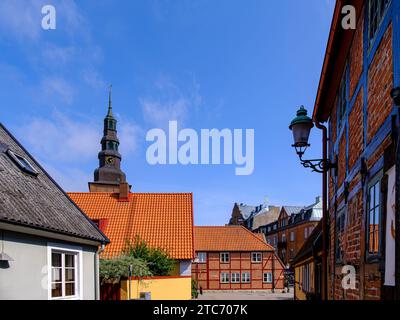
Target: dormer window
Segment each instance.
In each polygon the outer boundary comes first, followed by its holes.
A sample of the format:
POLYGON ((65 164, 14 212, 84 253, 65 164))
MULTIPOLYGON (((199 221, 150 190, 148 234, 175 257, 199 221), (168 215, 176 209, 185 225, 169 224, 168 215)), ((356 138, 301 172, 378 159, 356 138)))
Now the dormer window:
POLYGON ((7 153, 11 158, 17 165, 20 169, 29 174, 36 176, 38 175, 38 173, 27 159, 22 156, 17 154, 10 150, 8 150, 7 153))

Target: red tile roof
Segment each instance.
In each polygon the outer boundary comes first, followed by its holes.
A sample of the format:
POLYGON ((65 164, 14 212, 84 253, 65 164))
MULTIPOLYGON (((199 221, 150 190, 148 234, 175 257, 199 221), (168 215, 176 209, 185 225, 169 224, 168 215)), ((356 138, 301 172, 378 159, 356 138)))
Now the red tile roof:
POLYGON ((193 246, 193 217, 192 194, 187 193, 181 194, 130 193, 128 201, 118 201, 118 194, 110 193, 68 193, 72 200, 93 220, 99 220, 106 219, 103 231, 111 241, 104 251, 103 256, 108 257, 119 256, 126 246, 127 240, 134 241, 138 234, 149 246, 166 249, 173 259, 192 259, 194 255, 193 246))
POLYGON ((263 235, 255 234, 241 226, 223 226, 219 227, 195 227, 194 232, 194 243, 195 251, 249 251, 274 251, 273 247, 267 244, 263 235))

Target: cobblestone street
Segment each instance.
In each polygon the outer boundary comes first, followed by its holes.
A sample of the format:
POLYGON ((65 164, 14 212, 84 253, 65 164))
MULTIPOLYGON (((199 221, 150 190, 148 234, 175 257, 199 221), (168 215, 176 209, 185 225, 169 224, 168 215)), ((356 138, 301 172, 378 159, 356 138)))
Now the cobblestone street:
POLYGON ((205 292, 196 300, 293 300, 293 289, 291 289, 289 293, 285 293, 279 292, 272 293, 269 291, 211 291, 205 292))

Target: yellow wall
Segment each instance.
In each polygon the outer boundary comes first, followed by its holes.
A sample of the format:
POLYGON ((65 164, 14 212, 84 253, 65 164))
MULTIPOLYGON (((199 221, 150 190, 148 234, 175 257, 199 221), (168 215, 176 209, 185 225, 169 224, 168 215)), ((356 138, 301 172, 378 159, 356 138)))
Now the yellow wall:
MULTIPOLYGON (((140 292, 151 292, 151 300, 191 300, 191 277, 157 277, 155 278, 151 278, 139 280, 135 279, 131 281, 131 299, 138 299, 140 296, 140 292)), ((128 280, 121 280, 121 300, 128 300, 128 280)))
POLYGON ((315 289, 314 288, 314 266, 312 260, 310 260, 306 263, 302 265, 295 266, 295 299, 298 300, 306 300, 306 293, 301 286, 304 280, 302 279, 302 275, 303 269, 305 265, 309 265, 310 267, 310 293, 314 293, 315 289))

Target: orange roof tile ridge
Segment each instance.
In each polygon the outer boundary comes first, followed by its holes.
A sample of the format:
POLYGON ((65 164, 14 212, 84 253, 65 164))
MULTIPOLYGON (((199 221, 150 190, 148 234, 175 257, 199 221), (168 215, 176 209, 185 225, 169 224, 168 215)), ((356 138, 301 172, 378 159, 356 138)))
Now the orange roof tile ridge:
POLYGON ((239 226, 242 228, 252 235, 255 239, 258 239, 256 240, 262 243, 267 247, 271 249, 273 252, 274 250, 274 248, 270 245, 264 241, 263 241, 252 232, 243 226, 239 226))

